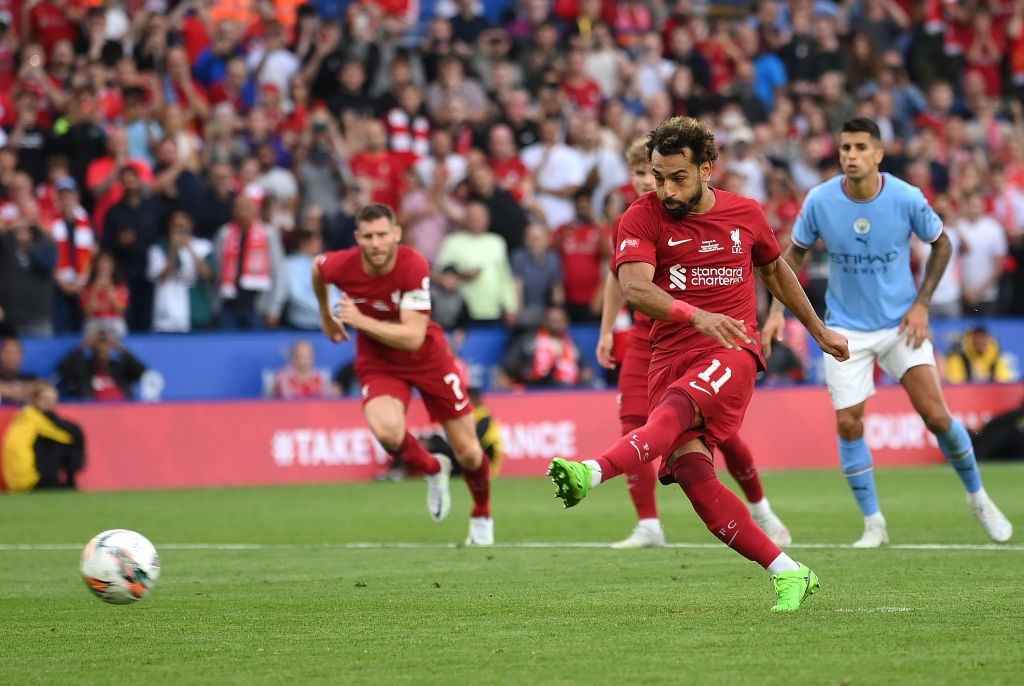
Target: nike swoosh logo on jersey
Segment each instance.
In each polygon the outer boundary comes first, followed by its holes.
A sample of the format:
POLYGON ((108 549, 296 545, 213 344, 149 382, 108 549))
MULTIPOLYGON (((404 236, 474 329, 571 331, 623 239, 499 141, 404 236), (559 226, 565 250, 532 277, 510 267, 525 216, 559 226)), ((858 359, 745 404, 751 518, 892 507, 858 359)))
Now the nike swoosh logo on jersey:
POLYGON ((692 239, 689 238, 685 239, 681 239, 674 241, 671 237, 668 240, 668 245, 671 247, 684 243, 691 241, 692 239))
POLYGON ((454 406, 456 411, 462 411, 468 404, 470 399, 466 399, 461 402, 455 404, 454 406))
POLYGON ((696 390, 700 391, 710 396, 713 395, 711 392, 697 385, 696 382, 692 381, 688 384, 696 390))

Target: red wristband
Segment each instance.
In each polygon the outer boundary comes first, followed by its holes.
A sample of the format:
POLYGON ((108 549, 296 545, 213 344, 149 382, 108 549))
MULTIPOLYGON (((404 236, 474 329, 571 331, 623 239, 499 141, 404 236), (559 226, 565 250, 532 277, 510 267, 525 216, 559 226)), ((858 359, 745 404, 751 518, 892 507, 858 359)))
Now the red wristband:
POLYGON ((680 322, 686 324, 690 324, 693 314, 697 308, 682 300, 675 300, 670 306, 668 310, 668 317, 669 321, 680 322))

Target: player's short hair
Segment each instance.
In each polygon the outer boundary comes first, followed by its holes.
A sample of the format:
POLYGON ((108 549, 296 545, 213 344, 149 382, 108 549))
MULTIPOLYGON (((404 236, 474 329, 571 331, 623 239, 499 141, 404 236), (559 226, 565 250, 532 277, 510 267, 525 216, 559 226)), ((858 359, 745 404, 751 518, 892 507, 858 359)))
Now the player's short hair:
POLYGON ((868 133, 874 141, 881 141, 881 135, 879 127, 872 119, 865 117, 857 117, 844 122, 841 128, 841 133, 868 133))
POLYGON ((712 131, 703 123, 695 118, 680 116, 676 116, 662 122, 657 128, 650 132, 646 140, 647 159, 651 161, 654 151, 666 156, 679 154, 688 148, 692 153, 694 162, 699 166, 705 163, 715 161, 718 157, 718 151, 712 131))
POLYGON ((647 150, 647 139, 641 138, 633 141, 629 146, 626 152, 626 158, 627 164, 631 167, 647 163, 649 160, 647 150))
POLYGON ((386 205, 374 203, 376 204, 370 204, 361 209, 357 217, 357 225, 375 221, 382 218, 387 218, 392 225, 396 223, 396 217, 394 211, 386 205))

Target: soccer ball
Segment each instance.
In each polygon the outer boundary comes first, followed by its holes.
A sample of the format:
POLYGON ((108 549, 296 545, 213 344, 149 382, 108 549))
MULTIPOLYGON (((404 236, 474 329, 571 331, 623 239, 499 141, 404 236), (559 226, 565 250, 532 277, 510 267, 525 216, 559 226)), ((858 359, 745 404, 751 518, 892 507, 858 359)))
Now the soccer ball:
POLYGON ((128 604, 147 596, 159 577, 160 568, 158 554, 151 542, 139 533, 123 529, 113 529, 98 534, 88 542, 83 551, 80 564, 80 569, 83 580, 92 593, 104 601, 114 604, 128 604))

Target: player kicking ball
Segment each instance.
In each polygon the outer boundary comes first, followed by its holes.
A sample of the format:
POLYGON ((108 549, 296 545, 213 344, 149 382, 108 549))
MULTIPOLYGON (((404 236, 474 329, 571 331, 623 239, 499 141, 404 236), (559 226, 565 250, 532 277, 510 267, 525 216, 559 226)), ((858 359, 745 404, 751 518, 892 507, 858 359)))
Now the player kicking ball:
MULTIPOLYGON (((915 409, 937 439, 939 447, 964 484, 970 508, 994 541, 1005 542, 1012 536, 1012 526, 984 490, 969 435, 963 425, 951 415, 943 397, 929 335, 929 306, 935 289, 950 259, 952 248, 941 221, 920 190, 878 169, 884 155, 878 126, 868 118, 855 118, 844 123, 839 138, 839 157, 843 174, 812 189, 806 198, 784 259, 798 272, 809 249, 821 238, 830 256, 830 271, 827 290, 828 324, 848 337, 851 359, 841 366, 825 355, 826 380, 837 420, 841 468, 865 519, 864 535, 852 545, 859 548, 877 548, 890 542, 876 494, 870 450, 864 440, 865 400, 875 393, 873 374, 875 363, 903 385, 915 409), (911 234, 933 245, 919 291, 909 268, 911 234)), ((781 340, 784 324, 781 303, 777 303, 765 324, 764 337, 769 350, 772 337, 781 340)))
MULTIPOLYGON (((650 334, 653 320, 637 310, 631 327, 619 375, 618 406, 622 436, 644 425, 648 410, 648 373, 651 359, 650 334)), ((776 545, 788 545, 793 541, 788 529, 772 510, 764 492, 751 450, 738 434, 719 444, 728 470, 743 490, 755 521, 776 545)), ((625 539, 611 545, 615 550, 665 546, 665 537, 658 513, 655 493, 659 466, 656 461, 644 462, 637 460, 635 465, 626 471, 628 490, 639 520, 633 532, 625 539)), ((607 369, 614 368, 615 362, 612 355, 614 322, 623 308, 624 300, 614 266, 605 283, 600 334, 596 354, 599 363, 607 369)), ((639 139, 632 144, 626 153, 631 182, 638 197, 655 190, 655 180, 647 154, 646 139, 639 139)), ((615 223, 612 245, 619 245, 619 222, 615 223)))
POLYGON ((650 406, 647 423, 618 440, 599 458, 576 463, 556 458, 548 470, 566 507, 577 505, 592 488, 639 462, 660 461, 661 483, 678 483, 707 528, 728 546, 769 571, 777 594, 776 612, 795 611, 820 586, 816 574, 784 553, 755 523, 745 504, 719 481, 711 458, 715 447, 738 432, 753 390, 757 371, 764 368, 756 322, 755 269, 768 289, 797 315, 825 351, 841 361, 848 357, 846 339, 819 321, 790 267, 780 258, 780 249, 759 205, 750 199, 707 186, 718 154, 712 132, 697 119, 676 116, 660 124, 647 138, 647 152, 655 175, 656 191, 640 197, 621 217, 616 248, 617 274, 626 303, 655 320, 651 332, 652 357, 649 373, 650 406))
POLYGON ((492 545, 494 537, 490 507, 490 466, 477 439, 472 407, 441 327, 431 321, 429 264, 419 252, 399 243, 402 232, 390 207, 374 204, 360 210, 355 231, 357 247, 321 254, 314 263, 312 277, 325 335, 335 343, 348 339, 347 326, 359 332, 355 369, 360 381, 364 415, 371 431, 387 452, 426 474, 428 489, 427 502, 431 517, 439 523, 448 516, 451 505, 449 489, 450 459, 428 453, 406 429, 405 416, 413 387, 420 393, 431 420, 440 423, 460 465, 474 502, 466 545, 492 545), (336 285, 344 295, 333 313, 328 299, 327 284, 336 285))

